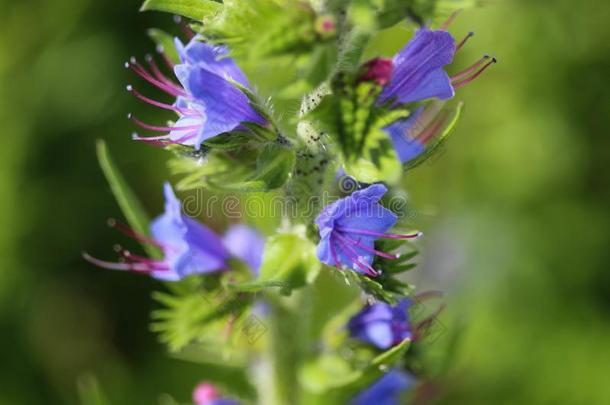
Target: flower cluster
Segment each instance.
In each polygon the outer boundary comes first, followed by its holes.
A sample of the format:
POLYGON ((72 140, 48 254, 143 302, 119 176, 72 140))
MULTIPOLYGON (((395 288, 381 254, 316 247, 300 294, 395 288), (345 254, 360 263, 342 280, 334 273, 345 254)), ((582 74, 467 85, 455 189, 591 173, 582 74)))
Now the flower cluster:
MULTIPOLYGON (((416 31, 414 36, 392 59, 376 58, 364 64, 360 80, 373 81, 384 88, 376 101, 378 105, 388 105, 393 108, 401 105, 420 102, 431 99, 447 100, 455 96, 455 91, 476 79, 497 60, 486 55, 469 67, 450 77, 443 68, 452 63, 456 52, 462 48, 473 33, 471 32, 457 45, 452 35, 444 29, 434 30, 424 27, 416 31)), ((385 128, 402 163, 406 163, 415 159, 425 151, 427 145, 437 137, 445 125, 447 118, 441 111, 442 103, 433 103, 428 106, 420 106, 408 118, 396 121, 385 128)))
MULTIPOLYGON (((459 42, 446 30, 454 15, 438 30, 423 25, 394 57, 349 63, 345 54, 355 40, 359 18, 368 12, 379 28, 387 23, 387 12, 368 10, 359 2, 344 1, 355 9, 348 13, 295 1, 296 14, 278 2, 254 0, 246 2, 212 2, 188 14, 206 14, 205 25, 195 25, 187 43, 175 38, 173 58, 162 52, 165 68, 147 56, 145 65, 132 58, 125 66, 172 99, 164 102, 149 97, 130 85, 126 89, 139 100, 177 115, 165 126, 149 124, 130 114, 129 118, 142 129, 158 135, 133 135, 134 140, 175 150, 176 173, 187 173, 187 181, 178 184, 184 190, 212 173, 218 176, 204 184, 237 193, 239 201, 244 201, 246 192, 272 192, 300 202, 316 200, 315 208, 302 221, 283 215, 281 222, 271 218, 267 224, 281 224, 277 233, 265 240, 257 230, 243 224, 230 225, 222 235, 185 213, 169 182, 164 185, 165 210, 146 227, 133 220, 133 206, 128 213, 139 232, 112 219, 111 225, 144 245, 152 257, 140 256, 118 246, 119 260, 114 263, 85 254, 85 259, 100 267, 146 274, 165 282, 196 279, 196 283, 175 283, 177 295, 163 294, 158 301, 167 307, 155 314, 155 327, 172 350, 197 345, 218 364, 236 361, 235 373, 253 363, 270 365, 271 394, 259 398, 278 397, 276 404, 303 402, 294 396, 346 398, 351 405, 398 405, 424 378, 404 355, 412 342, 419 344, 421 332, 441 310, 417 324, 412 305, 423 295, 410 295, 413 288, 398 276, 413 267, 413 243, 423 232, 400 230, 405 225, 383 200, 387 192, 401 191, 398 182, 400 171, 432 150, 447 134, 455 118, 447 107, 457 90, 476 79, 497 60, 486 55, 457 74, 449 75, 446 70, 472 33, 459 42), (302 77, 270 97, 269 104, 298 94, 303 97, 300 112, 292 119, 261 111, 254 89, 237 62, 258 62, 269 72, 278 60, 302 77), (318 204, 323 194, 334 190, 333 177, 357 167, 351 191, 323 207, 318 204), (335 310, 337 319, 312 318, 334 297, 315 298, 315 292, 342 290, 352 301, 335 310), (344 357, 333 344, 319 344, 312 332, 338 325, 348 332, 338 335, 344 344, 358 348, 344 357), (316 375, 328 375, 327 362, 308 358, 331 349, 331 371, 345 374, 328 385, 316 375), (247 338, 224 347, 226 332, 241 330, 247 338), (265 49, 248 49, 248 30, 264 35, 254 41, 265 49), (262 348, 271 352, 262 354, 255 341, 269 329, 270 335, 262 348), (320 269, 339 276, 340 281, 318 276, 320 269), (316 299, 307 311, 302 311, 303 297, 316 299), (285 298, 298 288, 311 288, 309 293, 285 298), (268 328, 259 317, 274 323, 268 328), (222 188, 224 179, 231 187, 222 188)), ((195 405, 238 405, 250 398, 230 399, 208 382, 197 385, 192 398, 195 405)), ((126 186, 114 176, 107 176, 116 190, 126 186)), ((295 108, 290 100, 281 111, 288 116, 295 108)), ((122 209, 128 203, 121 194, 122 209)), ((244 380, 255 373, 244 373, 244 380)))

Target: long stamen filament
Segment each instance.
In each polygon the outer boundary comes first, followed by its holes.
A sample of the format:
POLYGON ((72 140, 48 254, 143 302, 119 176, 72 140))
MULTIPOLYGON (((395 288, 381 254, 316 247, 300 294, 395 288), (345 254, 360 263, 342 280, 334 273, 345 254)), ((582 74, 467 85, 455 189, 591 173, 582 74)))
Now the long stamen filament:
POLYGON ((174 87, 179 88, 177 84, 172 80, 169 78, 162 72, 161 71, 151 55, 147 55, 146 60, 156 78, 165 83, 169 85, 174 87))
POLYGON ((446 120, 441 118, 436 121, 430 126, 420 133, 416 138, 421 144, 425 144, 433 137, 439 133, 437 132, 441 129, 446 120))
POLYGON ((364 245, 358 241, 354 240, 350 238, 337 233, 336 236, 343 241, 347 242, 363 250, 381 257, 388 259, 393 260, 398 258, 398 256, 386 253, 387 252, 380 251, 365 245, 364 245))
POLYGON ((454 88, 454 89, 458 89, 462 87, 471 82, 481 75, 488 67, 497 62, 496 58, 492 58, 492 60, 487 63, 473 75, 459 82, 453 84, 454 88))
POLYGON ((401 234, 381 233, 363 229, 351 228, 337 227, 336 229, 342 232, 358 234, 370 236, 374 236, 379 238, 396 239, 411 239, 419 237, 423 235, 423 233, 418 231, 410 234, 401 234))
POLYGON ((176 112, 185 115, 194 112, 194 110, 190 110, 182 109, 178 107, 151 99, 143 95, 139 92, 132 87, 134 86, 128 85, 126 88, 128 92, 132 93, 135 97, 144 102, 151 105, 164 109, 176 112))
POLYGON ((455 19, 462 10, 461 9, 457 9, 459 10, 454 11, 440 27, 439 29, 445 31, 446 31, 448 27, 452 24, 455 19))
POLYGON ((179 131, 185 131, 200 129, 200 125, 178 126, 166 127, 168 126, 156 126, 145 123, 129 113, 128 118, 132 121, 137 125, 145 129, 158 132, 179 131))
POLYGON ((455 52, 458 52, 466 43, 470 38, 474 36, 474 32, 471 31, 464 37, 456 47, 456 48, 455 52))
POLYGON ((162 268, 156 268, 152 267, 148 264, 140 263, 126 263, 112 262, 98 259, 86 253, 83 253, 83 258, 93 264, 100 267, 109 269, 114 270, 127 270, 131 271, 148 273, 156 271, 162 271, 170 269, 166 266, 162 268))
POLYGON ((356 265, 368 275, 375 277, 379 275, 369 264, 362 261, 361 260, 357 252, 350 247, 346 244, 340 241, 337 241, 342 248, 344 253, 352 263, 356 265))
POLYGON ((170 248, 168 246, 160 243, 156 240, 152 238, 137 232, 133 230, 128 226, 111 218, 107 221, 109 226, 115 228, 125 235, 134 239, 139 242, 145 243, 164 249, 170 248))
POLYGON ((135 73, 150 83, 169 94, 173 96, 187 96, 186 92, 179 88, 160 81, 154 77, 148 72, 133 58, 129 61, 131 62, 126 62, 126 67, 131 69, 135 73))
POLYGON ((490 56, 486 54, 480 59, 472 65, 462 71, 451 77, 451 81, 454 82, 462 79, 466 77, 470 74, 472 73, 478 68, 487 60, 491 57, 490 56))

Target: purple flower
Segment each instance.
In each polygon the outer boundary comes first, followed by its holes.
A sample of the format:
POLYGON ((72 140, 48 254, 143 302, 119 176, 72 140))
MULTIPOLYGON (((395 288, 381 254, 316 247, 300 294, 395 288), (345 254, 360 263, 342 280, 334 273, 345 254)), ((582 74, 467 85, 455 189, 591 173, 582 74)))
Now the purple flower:
POLYGON ((176 197, 169 183, 164 184, 165 203, 165 212, 151 222, 151 237, 138 234, 125 225, 112 221, 111 225, 138 241, 158 247, 163 252, 163 259, 157 260, 135 255, 128 251, 120 249, 123 261, 118 263, 109 262, 97 259, 85 253, 84 258, 101 267, 119 270, 126 270, 148 274, 158 279, 169 281, 176 281, 193 274, 204 274, 228 269, 227 261, 232 257, 242 260, 257 274, 261 263, 265 244, 264 238, 254 229, 242 224, 231 226, 222 238, 204 225, 182 213, 180 201, 176 197))
POLYGON ((204 225, 182 213, 180 201, 176 197, 170 185, 166 183, 164 187, 165 201, 165 212, 154 220, 151 224, 151 230, 152 238, 137 234, 123 225, 114 224, 118 229, 143 242, 159 247, 163 253, 163 259, 157 260, 135 255, 125 250, 120 250, 125 262, 117 263, 107 262, 85 255, 87 260, 101 267, 119 270, 128 270, 148 274, 158 279, 169 281, 176 281, 193 274, 204 274, 226 269, 230 254, 223 244, 221 238, 204 225))
POLYGON ((368 80, 372 79, 385 86, 377 101, 379 105, 391 101, 395 105, 417 102, 433 98, 444 100, 451 98, 455 95, 455 90, 467 84, 478 77, 486 69, 496 61, 494 57, 488 62, 489 56, 485 56, 470 67, 451 77, 443 69, 452 62, 456 51, 460 49, 474 33, 469 33, 457 46, 451 34, 444 30, 434 30, 424 27, 417 31, 411 40, 391 60, 391 66, 386 66, 390 61, 385 59, 375 59, 365 64, 366 71, 362 80, 368 80))
MULTIPOLYGON (((474 35, 471 31, 456 47, 454 38, 446 30, 431 30, 425 27, 418 30, 410 41, 392 60, 377 58, 366 63, 360 80, 374 81, 379 85, 384 87, 377 101, 378 105, 391 102, 393 106, 414 102, 419 102, 433 98, 445 100, 453 97, 457 89, 471 82, 483 73, 496 59, 486 55, 469 67, 451 77, 444 70, 445 66, 451 63, 456 52, 474 35)), ((439 110, 434 105, 429 108, 420 107, 407 118, 397 121, 384 128, 389 135, 401 162, 406 163, 421 155, 426 149, 427 145, 441 133, 446 120, 438 114, 439 110)))
POLYGON ((265 246, 265 239, 254 229, 242 224, 237 224, 230 227, 225 234, 223 238, 223 242, 231 254, 249 265, 253 272, 257 275, 260 267, 265 246))
POLYGON ((394 346, 406 339, 413 339, 413 333, 409 317, 407 310, 411 304, 411 300, 405 299, 400 302, 395 306, 380 302, 365 307, 357 314, 350 319, 347 326, 351 337, 364 341, 384 350, 394 346))
POLYGON ((436 97, 442 99, 450 98, 455 94, 449 77, 443 69, 445 65, 451 63, 456 49, 454 39, 448 32, 441 30, 430 30, 425 27, 417 31, 414 36, 407 44, 393 59, 393 70, 388 84, 381 93, 378 102, 384 103, 393 98, 396 103, 402 104, 436 97))
POLYGON ((350 403, 350 405, 399 405, 405 403, 401 401, 401 396, 414 385, 415 381, 413 377, 402 371, 397 369, 393 369, 383 376, 367 389, 356 396, 350 403))
POLYGON ((394 260, 396 256, 376 250, 374 246, 375 241, 380 238, 408 239, 418 237, 422 233, 402 234, 385 233, 396 224, 397 216, 378 202, 387 190, 383 184, 374 184, 364 189, 358 191, 325 207, 316 219, 321 239, 317 246, 317 255, 320 261, 330 266, 347 267, 371 276, 379 275, 372 267, 373 256, 379 256, 394 260))
POLYGON ((266 121, 250 104, 248 98, 232 81, 249 89, 249 84, 244 74, 232 59, 227 56, 228 51, 226 47, 209 45, 201 41, 201 37, 195 36, 186 46, 176 39, 176 46, 182 63, 174 66, 169 63, 179 82, 177 83, 166 76, 150 57, 146 59, 150 70, 145 68, 133 58, 125 65, 147 81, 176 99, 175 104, 168 104, 153 100, 141 94, 130 85, 127 89, 139 99, 149 104, 177 113, 179 117, 175 124, 168 126, 156 126, 145 123, 131 115, 128 117, 143 129, 165 133, 159 136, 145 137, 134 135, 134 139, 160 146, 179 144, 200 148, 202 142, 215 136, 241 128, 242 123, 249 122, 265 125, 266 121))

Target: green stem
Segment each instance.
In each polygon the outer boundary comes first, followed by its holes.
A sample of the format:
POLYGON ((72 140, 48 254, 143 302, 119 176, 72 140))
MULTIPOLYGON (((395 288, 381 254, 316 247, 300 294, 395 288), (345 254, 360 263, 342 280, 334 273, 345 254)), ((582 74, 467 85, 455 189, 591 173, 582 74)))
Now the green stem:
POLYGON ((307 344, 309 311, 303 291, 295 292, 291 297, 275 297, 271 300, 270 329, 269 355, 271 360, 272 370, 272 386, 271 405, 299 405, 301 401, 301 395, 298 380, 298 371, 303 361, 307 344))

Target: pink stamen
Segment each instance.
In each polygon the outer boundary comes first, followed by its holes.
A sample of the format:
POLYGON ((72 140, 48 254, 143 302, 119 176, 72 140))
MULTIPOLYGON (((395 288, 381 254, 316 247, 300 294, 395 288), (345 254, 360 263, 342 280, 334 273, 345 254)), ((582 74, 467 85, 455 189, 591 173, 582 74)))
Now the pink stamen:
POLYGON ((145 235, 139 233, 133 230, 127 225, 117 221, 114 219, 109 219, 107 224, 111 227, 115 228, 127 236, 132 238, 139 242, 146 243, 157 247, 163 249, 169 248, 168 246, 160 243, 156 240, 152 238, 145 235))
POLYGON ((479 70, 473 75, 468 78, 461 81, 453 84, 454 88, 454 89, 458 89, 466 85, 474 80, 482 74, 488 67, 497 62, 496 58, 492 58, 492 60, 487 63, 479 70))
POLYGON ((439 29, 445 31, 446 31, 448 27, 452 24, 455 19, 462 10, 460 9, 458 9, 449 16, 445 22, 441 25, 439 29))
POLYGON ((139 263, 146 264, 157 267, 158 266, 162 268, 162 270, 167 270, 167 265, 161 261, 152 259, 142 256, 134 254, 127 250, 123 250, 119 253, 126 259, 130 260, 130 261, 139 263))
POLYGON ((338 243, 342 248, 344 253, 352 263, 356 265, 368 275, 374 277, 378 276, 378 273, 367 263, 361 261, 359 257, 358 253, 345 243, 338 241, 338 243))
POLYGON ((454 82, 462 79, 466 77, 472 73, 478 68, 488 59, 489 59, 489 55, 486 54, 480 59, 472 65, 464 70, 451 77, 451 81, 454 82))
POLYGON ((456 47, 456 48, 455 52, 458 52, 466 43, 470 38, 474 36, 474 32, 471 31, 464 37, 456 47))
POLYGON ((162 82, 152 76, 133 58, 125 64, 129 68, 135 73, 150 83, 169 94, 176 97, 181 96, 185 97, 187 96, 186 92, 182 89, 162 82))
POLYGON ((424 234, 421 232, 417 232, 410 234, 399 234, 381 233, 368 230, 353 228, 349 228, 337 227, 335 229, 341 232, 358 234, 370 236, 374 236, 379 238, 396 239, 410 239, 419 237, 424 234))
POLYGON ((151 55, 146 56, 146 60, 156 78, 165 83, 173 87, 179 88, 177 83, 176 83, 165 75, 159 68, 151 55))
POLYGON ((83 258, 96 266, 108 269, 115 270, 124 270, 144 273, 148 273, 156 271, 168 270, 170 268, 153 268, 147 264, 139 263, 127 263, 111 262, 98 259, 93 257, 86 253, 83 253, 83 258))
POLYGON ((146 103, 160 108, 172 111, 185 115, 196 112, 194 110, 182 109, 173 105, 168 104, 157 101, 149 98, 143 95, 139 92, 132 87, 134 86, 128 85, 126 89, 131 93, 137 98, 142 101, 146 103))
POLYGON ((427 143, 430 139, 437 135, 439 131, 445 123, 445 119, 437 119, 433 124, 417 135, 416 139, 423 145, 427 143))
POLYGON ((165 52, 162 46, 160 44, 156 49, 156 50, 161 56, 164 62, 168 68, 172 71, 174 70, 174 67, 175 65, 170 59, 165 52))
POLYGON ((135 124, 145 129, 158 132, 178 131, 182 131, 195 130, 201 127, 200 125, 196 125, 184 126, 181 127, 177 126, 170 127, 164 126, 156 126, 145 123, 137 118, 131 114, 129 114, 128 119, 132 120, 135 124))
POLYGON ((335 236, 339 237, 341 240, 351 244, 363 250, 381 257, 388 259, 393 260, 398 258, 398 256, 386 253, 387 252, 380 251, 365 245, 364 245, 358 241, 352 239, 348 237, 344 236, 339 233, 336 233, 335 236))

